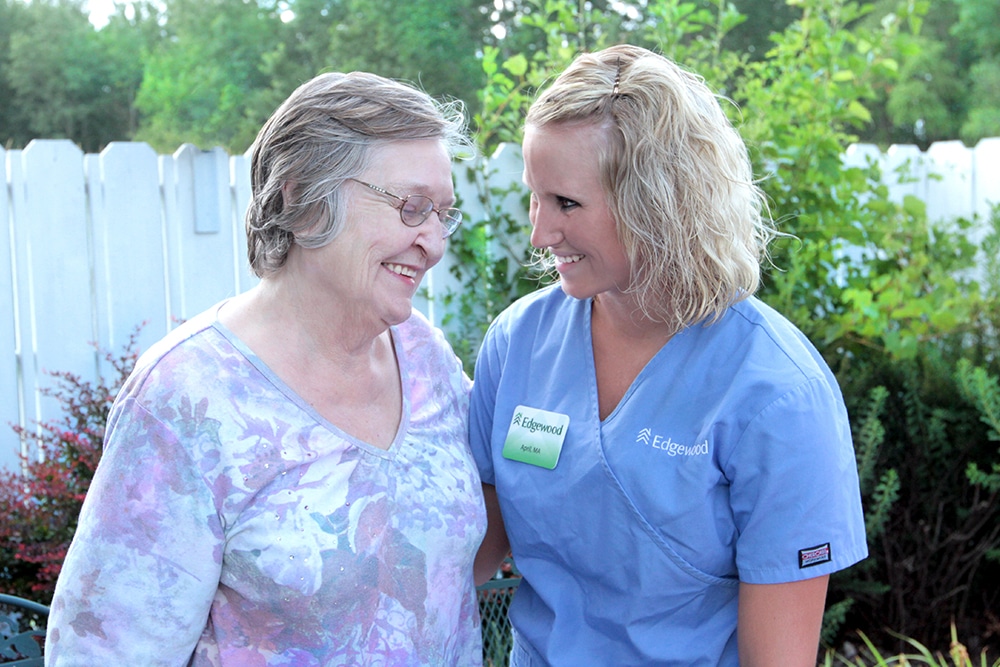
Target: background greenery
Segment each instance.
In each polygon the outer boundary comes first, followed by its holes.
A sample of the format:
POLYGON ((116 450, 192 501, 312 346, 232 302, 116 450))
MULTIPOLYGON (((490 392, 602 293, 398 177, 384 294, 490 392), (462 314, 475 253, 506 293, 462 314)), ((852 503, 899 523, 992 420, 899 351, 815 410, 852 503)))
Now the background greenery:
MULTIPOLYGON (((366 69, 416 82, 433 94, 458 96, 468 102, 481 151, 488 156, 500 142, 518 142, 524 113, 537 88, 581 51, 624 41, 649 46, 695 70, 736 104, 726 106, 747 141, 782 230, 795 236, 777 242, 760 296, 791 318, 814 341, 839 377, 852 418, 872 557, 833 578, 823 639, 829 646, 864 645, 858 629, 878 647, 907 649, 897 632, 934 647, 948 647, 952 622, 973 653, 1000 644, 1000 370, 997 356, 1000 208, 987 219, 928 221, 925 201, 892 201, 875 165, 845 168, 840 157, 851 142, 914 142, 1000 136, 1000 42, 992 34, 1000 19, 997 0, 883 0, 870 4, 844 0, 588 2, 537 0, 498 3, 465 0, 256 2, 240 0, 180 0, 137 4, 134 15, 121 11, 100 31, 89 25, 77 2, 1 2, 0 22, 0 138, 14 148, 36 137, 70 137, 92 152, 111 140, 143 140, 168 153, 182 141, 243 152, 262 122, 295 85, 324 69, 366 69), (979 247, 967 241, 973 225, 993 230, 979 247)), ((445 297, 453 343, 470 370, 485 325, 513 299, 535 288, 541 279, 526 272, 526 220, 506 212, 502 202, 524 195, 516 188, 494 186, 488 162, 473 176, 488 216, 465 224, 450 242, 460 288, 445 297)), ((13 484, 0 553, 0 589, 44 591, 58 566, 58 546, 72 531, 75 515, 36 487, 13 484), (39 527, 38 509, 46 504, 63 523, 39 527)), ((87 475, 73 427, 50 431, 52 460, 68 451, 64 470, 33 470, 44 482, 87 475)), ((88 421, 88 444, 100 431, 88 421)))
MULTIPOLYGON (((697 12, 736 9, 743 17, 713 46, 753 63, 768 59, 772 36, 801 18, 811 3, 799 0, 694 0, 682 3, 615 0, 555 2, 540 0, 144 0, 122 4, 99 31, 89 23, 82 0, 0 0, 0 145, 20 149, 33 137, 70 138, 92 153, 114 140, 141 140, 166 153, 187 141, 208 149, 218 144, 235 153, 245 151, 260 125, 295 86, 323 70, 366 69, 417 83, 433 94, 459 97, 476 110, 486 77, 480 62, 487 48, 498 49, 500 62, 520 54, 529 61, 551 49, 553 31, 562 33, 571 49, 628 41, 673 51, 697 12)), ((981 138, 1000 134, 1000 42, 994 32, 1000 21, 1000 4, 994 0, 877 0, 863 16, 842 16, 838 29, 877 29, 892 16, 920 16, 921 30, 905 32, 889 47, 900 69, 893 75, 873 80, 869 119, 856 131, 863 142, 927 144, 935 140, 960 138, 971 145, 981 138)))

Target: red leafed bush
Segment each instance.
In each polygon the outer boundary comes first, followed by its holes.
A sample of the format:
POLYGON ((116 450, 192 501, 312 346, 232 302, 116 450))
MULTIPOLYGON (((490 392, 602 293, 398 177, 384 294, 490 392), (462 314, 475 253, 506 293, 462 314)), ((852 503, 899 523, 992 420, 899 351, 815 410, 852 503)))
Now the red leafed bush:
POLYGON ((111 378, 100 378, 94 384, 68 372, 52 372, 56 386, 43 391, 59 403, 63 413, 60 418, 38 424, 37 428, 12 427, 28 445, 29 456, 23 458, 21 471, 0 471, 0 592, 16 595, 49 604, 61 566, 76 528, 80 509, 101 455, 106 420, 115 395, 133 368, 138 355, 136 343, 140 327, 130 337, 123 352, 118 357, 109 352, 104 355, 114 372, 111 378))

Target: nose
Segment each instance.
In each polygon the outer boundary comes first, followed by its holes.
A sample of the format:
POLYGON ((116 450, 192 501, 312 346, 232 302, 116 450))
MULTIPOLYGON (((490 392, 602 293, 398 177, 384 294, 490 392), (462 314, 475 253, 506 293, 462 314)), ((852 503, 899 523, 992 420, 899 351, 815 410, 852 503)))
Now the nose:
POLYGON ((530 242, 533 247, 540 249, 556 245, 562 237, 555 220, 555 216, 547 212, 536 200, 532 199, 529 214, 529 220, 532 226, 530 237, 530 242))
POLYGON ((418 232, 414 243, 422 249, 423 253, 427 259, 427 269, 438 263, 443 256, 447 243, 447 239, 443 237, 444 227, 433 213, 428 219, 414 229, 418 232))

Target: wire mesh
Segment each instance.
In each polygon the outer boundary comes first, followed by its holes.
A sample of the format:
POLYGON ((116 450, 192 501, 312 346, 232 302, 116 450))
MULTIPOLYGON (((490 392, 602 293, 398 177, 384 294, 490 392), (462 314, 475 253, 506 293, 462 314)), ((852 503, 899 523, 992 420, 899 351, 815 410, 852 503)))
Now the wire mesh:
POLYGON ((482 623, 483 661, 484 667, 507 667, 513 640, 508 614, 509 607, 520 578, 493 579, 478 588, 478 600, 482 623))

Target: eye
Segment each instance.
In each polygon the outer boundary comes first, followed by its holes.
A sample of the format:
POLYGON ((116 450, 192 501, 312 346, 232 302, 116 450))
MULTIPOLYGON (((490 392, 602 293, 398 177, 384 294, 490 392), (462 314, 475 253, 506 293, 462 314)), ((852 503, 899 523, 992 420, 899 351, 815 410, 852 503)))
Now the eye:
POLYGON ((564 211, 572 210, 574 208, 578 207, 579 205, 576 201, 563 197, 557 195, 556 200, 560 209, 564 211))

